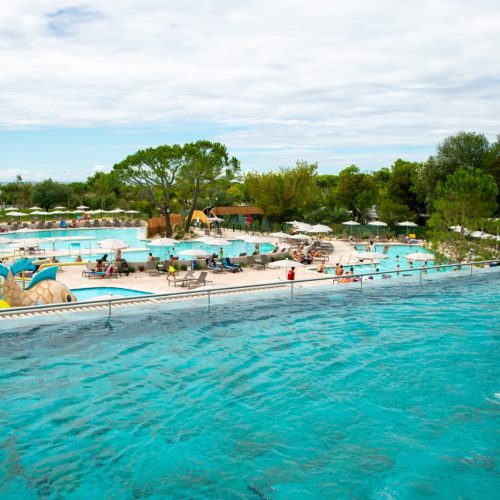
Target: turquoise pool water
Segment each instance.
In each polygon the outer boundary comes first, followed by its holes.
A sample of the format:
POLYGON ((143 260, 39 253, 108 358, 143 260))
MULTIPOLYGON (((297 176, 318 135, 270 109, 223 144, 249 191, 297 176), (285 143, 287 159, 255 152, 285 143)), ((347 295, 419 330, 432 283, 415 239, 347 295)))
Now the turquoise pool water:
POLYGON ((104 296, 113 295, 117 297, 135 297, 149 295, 151 294, 148 292, 140 291, 136 290, 118 287, 90 287, 86 288, 73 289, 71 290, 78 300, 79 301, 91 300, 100 297, 104 296))
POLYGON ((0 321, 0 495, 4 498, 308 498, 494 498, 500 489, 498 428, 500 423, 499 272, 489 272, 468 277, 451 273, 427 280, 423 286, 388 280, 363 290, 329 286, 301 291, 294 301, 282 292, 236 295, 211 307, 174 309, 175 304, 149 309, 129 309, 126 316, 50 324, 0 321))
MULTIPOLYGON (((125 241, 131 248, 140 248, 146 250, 134 251, 123 250, 122 256, 131 262, 146 262, 150 251, 154 256, 166 259, 171 253, 176 257, 178 251, 194 248, 218 254, 219 247, 207 245, 200 242, 182 242, 171 248, 148 247, 148 241, 144 241, 144 228, 120 228, 102 229, 76 229, 36 231, 27 233, 10 233, 6 236, 10 239, 43 238, 72 237, 76 240, 59 240, 43 242, 39 246, 50 254, 50 250, 63 250, 71 254, 71 257, 60 257, 60 261, 65 262, 74 261, 76 255, 81 254, 84 260, 94 260, 104 254, 98 245, 99 241, 107 239, 117 239, 125 241), (94 237, 94 240, 78 240, 77 237, 94 237)), ((224 255, 231 258, 245 252, 250 255, 255 251, 255 245, 239 240, 233 240, 230 245, 224 247, 224 255)), ((261 253, 271 252, 275 246, 271 244, 260 244, 261 253)), ((185 256, 180 256, 180 260, 190 260, 185 256)))
MULTIPOLYGON (((386 259, 380 259, 377 264, 373 264, 368 261, 362 264, 352 265, 348 263, 342 262, 345 270, 349 270, 352 266, 355 273, 372 272, 378 268, 380 272, 394 270, 398 264, 401 269, 409 268, 408 261, 404 256, 413 253, 422 252, 433 256, 430 251, 421 246, 415 245, 391 245, 388 250, 386 259)), ((375 245, 375 252, 383 253, 384 245, 375 245)), ((418 270, 422 266, 423 262, 413 262, 413 268, 418 270)), ((365 252, 364 245, 355 245, 355 249, 360 252, 365 252)), ((335 267, 330 267, 326 270, 330 274, 335 274, 335 267)), ((404 274, 418 274, 420 271, 409 271, 404 274)), ((427 266, 434 265, 433 261, 429 259, 427 266)), ((428 270, 429 273, 437 272, 433 270, 428 270)))

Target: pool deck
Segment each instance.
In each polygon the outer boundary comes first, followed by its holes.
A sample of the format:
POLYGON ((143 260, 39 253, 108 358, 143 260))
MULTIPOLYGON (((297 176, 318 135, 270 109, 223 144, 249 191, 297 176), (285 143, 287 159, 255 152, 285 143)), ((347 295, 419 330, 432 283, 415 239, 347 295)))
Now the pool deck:
MULTIPOLYGON (((177 293, 183 289, 168 283, 165 275, 150 276, 145 272, 136 272, 129 275, 116 278, 95 278, 89 279, 81 274, 85 266, 69 266, 61 268, 58 274, 58 280, 65 284, 70 288, 105 287, 120 287, 155 293, 177 293)), ((219 273, 208 271, 208 280, 212 281, 210 287, 220 287, 262 284, 281 280, 286 281, 286 269, 256 269, 249 267, 245 267, 243 272, 233 273, 229 272, 219 273)), ((335 250, 326 265, 333 265, 337 262, 347 263, 351 257, 350 263, 355 263, 351 256, 355 251, 349 242, 333 240, 335 250)), ((327 275, 315 272, 317 264, 296 268, 296 279, 306 279, 323 278, 327 275)), ((182 277, 186 271, 179 271, 178 276, 182 277)), ((195 277, 200 273, 196 270, 195 277)))

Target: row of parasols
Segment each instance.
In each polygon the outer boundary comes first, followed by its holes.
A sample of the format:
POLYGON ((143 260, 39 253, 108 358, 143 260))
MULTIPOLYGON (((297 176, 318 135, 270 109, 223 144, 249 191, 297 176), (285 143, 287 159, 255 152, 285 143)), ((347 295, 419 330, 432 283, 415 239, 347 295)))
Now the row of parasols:
POLYGON ((74 209, 69 210, 62 206, 55 207, 50 211, 45 211, 40 207, 29 207, 30 212, 22 212, 13 207, 6 210, 6 216, 18 217, 31 216, 47 216, 54 215, 75 214, 79 214, 83 213, 91 215, 106 214, 138 214, 140 211, 132 210, 126 210, 119 208, 111 210, 103 210, 99 209, 95 210, 89 210, 89 207, 82 205, 73 210, 74 209))

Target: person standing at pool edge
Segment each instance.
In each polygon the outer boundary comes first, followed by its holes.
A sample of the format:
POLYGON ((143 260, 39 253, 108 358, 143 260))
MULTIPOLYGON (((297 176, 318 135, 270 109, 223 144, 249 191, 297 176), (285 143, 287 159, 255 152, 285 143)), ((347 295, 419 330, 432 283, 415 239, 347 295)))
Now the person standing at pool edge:
POLYGON ((167 265, 167 281, 170 281, 170 277, 173 277, 175 280, 175 273, 174 260, 174 256, 172 255, 171 254, 167 265))
POLYGON ((288 272, 287 277, 288 280, 292 280, 292 282, 295 278, 295 268, 293 267, 292 266, 288 272))

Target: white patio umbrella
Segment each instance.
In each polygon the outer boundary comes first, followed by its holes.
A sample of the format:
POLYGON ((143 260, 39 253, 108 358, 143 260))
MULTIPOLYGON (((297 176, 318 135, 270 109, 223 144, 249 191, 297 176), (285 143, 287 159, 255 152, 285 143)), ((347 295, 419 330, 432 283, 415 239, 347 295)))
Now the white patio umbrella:
POLYGON ((333 231, 330 227, 322 224, 316 224, 318 225, 314 225, 309 228, 304 229, 304 232, 309 233, 329 233, 333 231))
POLYGON ((38 245, 43 242, 43 240, 39 238, 24 238, 26 239, 13 240, 9 245, 9 246, 14 248, 27 247, 34 246, 38 245))
POLYGON ((125 210, 120 208, 117 208, 112 210, 106 211, 109 213, 114 213, 118 214, 121 213, 125 213, 125 210))
POLYGON ((352 227, 360 225, 360 223, 351 220, 341 223, 344 225, 350 226, 350 236, 352 236, 352 227))
POLYGON ((204 243, 211 246, 224 246, 231 245, 231 242, 225 239, 221 238, 207 237, 203 243, 204 243))
POLYGON ((139 211, 135 210, 129 210, 125 211, 125 213, 130 214, 136 214, 140 213, 139 211))
POLYGON ((268 236, 259 236, 256 235, 252 236, 248 236, 242 239, 246 242, 249 243, 258 244, 269 243, 273 240, 268 236))
POLYGON ((176 254, 180 256, 185 256, 195 258, 206 258, 212 255, 208 252, 202 250, 196 249, 188 249, 180 251, 176 254))
POLYGON ((84 205, 80 205, 76 207, 79 210, 85 210, 91 208, 89 207, 84 205))
POLYGON ((287 259, 283 259, 285 260, 280 260, 272 262, 268 264, 268 267, 273 269, 280 268, 302 267, 305 267, 305 265, 299 262, 293 260, 287 259))
POLYGON ((431 254, 430 254, 423 252, 415 252, 417 253, 413 253, 405 255, 406 260, 417 261, 428 261, 433 260, 436 258, 431 254))
POLYGON ((42 207, 34 206, 35 207, 31 207, 27 210, 43 210, 43 208, 42 207))
POLYGON ((275 233, 270 233, 269 237, 270 236, 277 238, 283 239, 285 238, 289 238, 291 235, 287 233, 281 232, 273 232, 275 233))
POLYGON ((285 269, 285 273, 288 268, 305 267, 304 264, 289 259, 285 259, 283 260, 276 261, 268 264, 268 267, 272 269, 285 269))
POLYGON ((399 226, 401 226, 406 227, 407 231, 406 231, 408 234, 408 228, 411 227, 417 227, 419 226, 415 223, 410 221, 403 221, 405 222, 400 222, 396 224, 399 226))
POLYGON ((11 211, 12 212, 8 212, 6 215, 14 217, 21 217, 29 215, 29 214, 23 212, 11 211))
POLYGON ((54 210, 64 210, 68 207, 62 206, 58 206, 54 207, 54 210))
POLYGON ((151 241, 147 244, 150 246, 155 246, 162 247, 173 246, 180 242, 179 241, 172 238, 162 237, 164 238, 159 238, 151 241))
POLYGON ((124 241, 123 240, 115 239, 107 239, 99 241, 99 246, 103 248, 110 248, 113 250, 128 248, 129 245, 124 241))
POLYGON ((388 258, 388 255, 378 252, 358 252, 354 254, 354 258, 355 257, 360 260, 373 260, 384 259, 388 258))
POLYGON ((300 241, 305 240, 310 240, 311 238, 309 235, 300 233, 299 234, 291 235, 288 236, 289 239, 298 240, 300 241))
POLYGON ((483 231, 478 231, 480 230, 476 231, 475 231, 470 234, 471 237, 476 238, 482 239, 493 238, 494 236, 490 234, 483 231))
POLYGON ((6 209, 6 212, 16 211, 20 209, 17 207, 10 207, 6 209))
POLYGON ((457 226, 451 226, 449 229, 455 232, 460 233, 463 231, 463 232, 465 235, 469 235, 470 233, 470 231, 466 228, 461 226, 455 225, 457 226))
POLYGON ((371 221, 373 222, 369 222, 368 225, 373 226, 377 227, 376 228, 377 238, 379 234, 379 227, 387 227, 388 225, 387 223, 380 221, 371 221))

